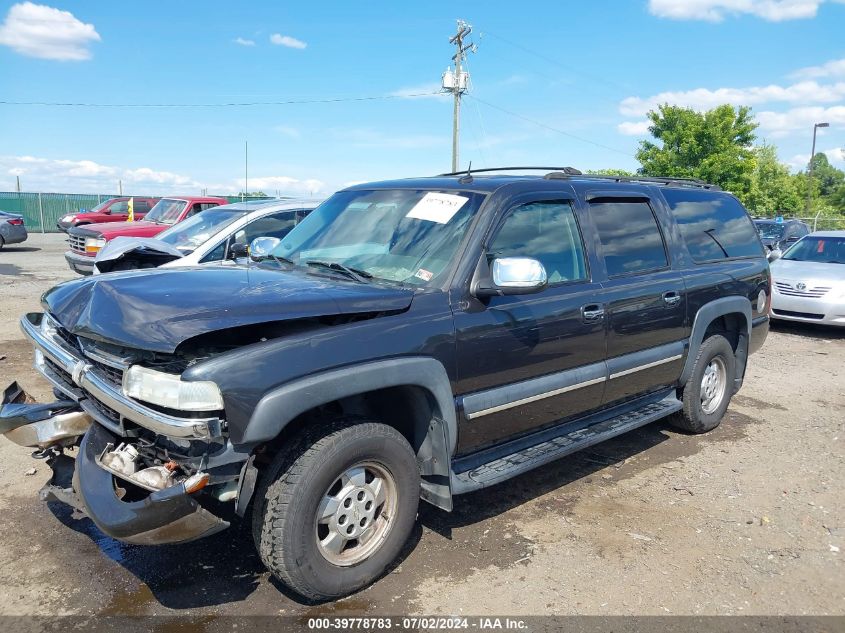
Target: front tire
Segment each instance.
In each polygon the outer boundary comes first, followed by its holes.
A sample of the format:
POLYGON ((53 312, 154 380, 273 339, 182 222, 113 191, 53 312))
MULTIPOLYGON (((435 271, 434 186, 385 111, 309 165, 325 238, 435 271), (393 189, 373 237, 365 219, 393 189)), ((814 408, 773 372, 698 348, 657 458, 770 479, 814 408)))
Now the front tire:
POLYGON ((278 453, 264 475, 253 507, 253 530, 260 557, 274 575, 294 591, 309 600, 324 601, 348 595, 376 580, 399 555, 414 526, 419 501, 420 479, 415 454, 405 438, 393 428, 381 423, 356 419, 338 419, 302 433, 278 453))
POLYGON ((726 338, 720 335, 712 335, 705 340, 699 349, 690 378, 684 387, 682 397, 683 409, 671 417, 669 421, 674 426, 685 431, 698 434, 708 432, 719 425, 729 405, 733 392, 736 362, 733 348, 726 338))

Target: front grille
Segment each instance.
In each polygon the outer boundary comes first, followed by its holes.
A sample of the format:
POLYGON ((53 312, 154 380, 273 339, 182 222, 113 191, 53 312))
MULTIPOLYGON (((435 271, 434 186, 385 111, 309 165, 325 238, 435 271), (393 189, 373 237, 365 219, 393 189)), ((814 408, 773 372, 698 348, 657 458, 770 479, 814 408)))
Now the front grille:
POLYGON ((56 330, 58 334, 62 339, 62 340, 68 344, 70 348, 77 351, 81 351, 79 343, 78 338, 62 327, 57 327, 56 330))
POLYGON ((776 316, 780 316, 800 318, 820 320, 824 318, 823 314, 810 313, 784 310, 779 309, 777 310, 773 310, 773 314, 776 316))
POLYGON ((832 287, 816 287, 799 289, 791 284, 784 282, 775 282, 775 285, 779 293, 786 296, 791 296, 809 298, 820 298, 830 291, 832 287))
POLYGON ((85 254, 85 237, 69 234, 68 237, 68 243, 72 251, 79 253, 85 254))
POLYGON ((124 370, 115 368, 100 362, 89 359, 92 365, 96 368, 97 374, 103 378, 112 386, 119 390, 122 390, 124 370))
POLYGON ((67 388, 75 390, 76 386, 73 382, 71 375, 45 355, 44 360, 47 369, 58 379, 62 381, 67 388))

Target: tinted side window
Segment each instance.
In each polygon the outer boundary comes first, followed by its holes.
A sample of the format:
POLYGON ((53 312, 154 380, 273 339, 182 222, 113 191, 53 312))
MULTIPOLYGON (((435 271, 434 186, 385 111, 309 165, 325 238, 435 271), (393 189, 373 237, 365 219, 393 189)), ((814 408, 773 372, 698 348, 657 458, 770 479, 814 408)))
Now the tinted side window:
POLYGON ((697 190, 664 188, 662 192, 672 211, 694 260, 700 262, 739 257, 762 256, 762 248, 753 224, 747 212, 732 195, 697 190))
POLYGON ((505 257, 529 257, 539 260, 545 268, 550 284, 571 281, 585 280, 587 276, 583 246, 572 208, 568 202, 540 202, 522 205, 511 211, 489 246, 488 255, 489 259, 505 257))
POLYGON ((608 199, 593 200, 590 204, 590 212, 601 241, 608 275, 612 277, 637 272, 659 269, 667 266, 668 262, 661 233, 649 204, 643 200, 608 199))

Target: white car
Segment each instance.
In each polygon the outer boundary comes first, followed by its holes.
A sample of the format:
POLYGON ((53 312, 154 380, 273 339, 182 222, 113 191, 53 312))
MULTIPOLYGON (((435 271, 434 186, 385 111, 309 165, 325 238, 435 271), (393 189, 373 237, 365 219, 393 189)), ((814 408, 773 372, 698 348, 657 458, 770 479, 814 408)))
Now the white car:
POLYGON ((772 263, 771 270, 773 281, 772 306, 772 318, 777 319, 835 326, 845 326, 845 231, 820 231, 805 236, 788 249, 781 257, 772 263))
POLYGON ((96 256, 93 274, 142 268, 194 266, 216 262, 224 264, 245 253, 232 248, 236 243, 247 247, 256 237, 283 237, 322 201, 313 199, 272 199, 237 203, 211 208, 175 225, 153 238, 118 237, 109 242, 96 256))

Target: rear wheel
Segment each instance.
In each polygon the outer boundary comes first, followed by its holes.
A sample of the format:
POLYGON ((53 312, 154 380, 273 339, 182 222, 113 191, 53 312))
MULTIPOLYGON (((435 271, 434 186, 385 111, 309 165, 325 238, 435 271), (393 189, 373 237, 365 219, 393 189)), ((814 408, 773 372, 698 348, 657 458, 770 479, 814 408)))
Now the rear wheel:
POLYGON ((5 244, 5 242, 2 236, 0 236, 0 249, 1 251, 5 244))
POLYGON ((415 454, 405 438, 393 428, 377 422, 354 419, 338 419, 317 428, 307 430, 278 454, 264 475, 253 507, 253 528, 257 547, 262 560, 275 576, 300 595, 312 600, 334 599, 354 592, 377 579, 398 556, 414 525, 419 499, 420 480, 415 454))
POLYGON ((735 358, 732 346, 724 336, 714 335, 706 339, 699 349, 690 379, 684 387, 682 395, 683 409, 670 418, 670 422, 679 429, 694 433, 703 433, 718 427, 729 405, 733 390, 735 371, 735 358))

